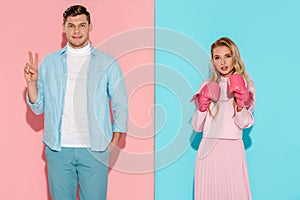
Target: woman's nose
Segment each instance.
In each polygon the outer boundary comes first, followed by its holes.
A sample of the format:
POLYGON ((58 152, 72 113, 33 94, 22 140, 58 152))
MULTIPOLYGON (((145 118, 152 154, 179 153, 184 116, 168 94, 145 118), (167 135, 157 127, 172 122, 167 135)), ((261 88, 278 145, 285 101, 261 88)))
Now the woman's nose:
POLYGON ((226 63, 226 61, 224 57, 223 59, 222 57, 221 62, 222 65, 226 63))

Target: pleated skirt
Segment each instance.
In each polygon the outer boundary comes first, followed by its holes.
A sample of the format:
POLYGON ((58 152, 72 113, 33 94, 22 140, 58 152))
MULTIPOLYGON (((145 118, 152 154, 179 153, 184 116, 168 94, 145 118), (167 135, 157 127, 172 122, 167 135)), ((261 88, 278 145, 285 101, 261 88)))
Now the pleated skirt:
POLYGON ((242 139, 232 140, 234 139, 211 139, 203 138, 200 144, 196 160, 194 183, 194 200, 251 200, 251 196, 249 182, 245 153, 244 147, 242 139))

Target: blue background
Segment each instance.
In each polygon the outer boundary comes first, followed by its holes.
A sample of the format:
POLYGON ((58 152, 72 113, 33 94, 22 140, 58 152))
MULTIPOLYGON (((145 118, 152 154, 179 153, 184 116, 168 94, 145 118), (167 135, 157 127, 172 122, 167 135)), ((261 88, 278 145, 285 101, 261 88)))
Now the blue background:
MULTIPOLYGON (((242 57, 246 65, 246 69, 254 81, 256 88, 255 126, 244 132, 244 137, 252 197, 256 200, 300 200, 300 160, 299 101, 300 93, 298 80, 300 69, 299 63, 300 33, 300 2, 296 0, 274 1, 266 1, 254 0, 250 1, 228 0, 214 0, 210 1, 196 0, 182 1, 156 0, 156 28, 167 28, 185 36, 196 42, 209 54, 211 43, 223 36, 230 37, 238 46, 242 57)), ((155 200, 186 200, 193 199, 193 178, 196 152, 202 135, 192 131, 190 122, 194 109, 189 100, 203 79, 208 77, 198 72, 206 65, 205 55, 201 57, 202 66, 195 66, 179 55, 158 49, 156 50, 155 99, 156 107, 155 116, 156 130, 155 147, 157 152, 155 163, 157 170, 155 174, 155 200), (180 155, 171 155, 172 162, 162 165, 165 160, 170 160, 169 155, 161 153, 161 149, 167 148, 174 143, 178 146, 176 142, 179 137, 183 142, 185 149, 180 155), (163 64, 171 73, 166 74, 162 69, 163 64), (179 91, 183 89, 183 95, 179 91), (171 81, 166 83, 166 79, 171 81)), ((156 35, 156 46, 160 46, 160 42, 166 38, 157 30, 156 35)), ((174 41, 174 44, 183 45, 178 41, 174 41)))

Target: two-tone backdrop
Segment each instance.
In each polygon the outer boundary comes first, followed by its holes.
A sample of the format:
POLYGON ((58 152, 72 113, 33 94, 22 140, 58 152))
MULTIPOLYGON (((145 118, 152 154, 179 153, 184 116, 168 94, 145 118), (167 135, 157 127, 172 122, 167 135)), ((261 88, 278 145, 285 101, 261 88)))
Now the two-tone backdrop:
POLYGON ((26 105, 24 98, 26 84, 23 75, 23 68, 28 59, 27 51, 38 52, 41 58, 65 45, 66 41, 62 32, 62 13, 71 4, 81 4, 87 7, 91 14, 93 27, 90 37, 93 46, 110 53, 118 59, 124 74, 129 96, 129 125, 127 135, 122 138, 121 149, 114 154, 110 163, 108 200, 130 199, 135 200, 193 200, 193 175, 197 149, 201 138, 201 133, 194 133, 190 123, 194 108, 189 101, 203 79, 208 77, 209 52, 211 43, 220 37, 227 36, 234 40, 239 48, 247 70, 255 83, 257 100, 255 114, 255 126, 243 132, 252 194, 254 200, 300 200, 300 166, 300 147, 299 116, 300 110, 298 106, 300 96, 298 78, 300 70, 299 64, 300 4, 297 0, 258 1, 218 0, 192 0, 184 2, 167 0, 126 0, 70 1, 66 0, 41 2, 36 0, 20 1, 1 1, 2 9, 0 13, 1 25, 1 48, 0 149, 0 199, 50 200, 47 184, 47 177, 44 147, 41 141, 43 129, 43 116, 35 116, 26 105))

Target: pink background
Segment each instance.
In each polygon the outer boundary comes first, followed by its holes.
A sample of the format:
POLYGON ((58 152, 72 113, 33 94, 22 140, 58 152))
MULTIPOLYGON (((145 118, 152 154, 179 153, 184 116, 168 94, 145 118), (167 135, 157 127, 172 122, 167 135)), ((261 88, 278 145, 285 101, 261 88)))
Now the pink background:
MULTIPOLYGON (((46 164, 44 156, 44 146, 41 141, 43 129, 43 116, 35 116, 28 108, 24 100, 24 94, 26 85, 23 75, 23 68, 28 59, 27 51, 39 52, 40 59, 49 53, 58 49, 65 43, 61 27, 63 11, 72 4, 81 4, 87 7, 91 15, 93 27, 90 37, 93 45, 97 48, 104 41, 122 32, 134 29, 154 26, 154 5, 153 0, 144 0, 140 1, 128 0, 75 1, 66 0, 54 1, 47 0, 43 1, 34 0, 22 1, 10 0, 12 1, 1 1, 1 35, 0 40, 2 45, 1 54, 1 81, 0 88, 1 93, 0 104, 1 108, 0 123, 1 127, 0 152, 1 163, 0 168, 0 199, 50 200, 47 186, 46 169, 46 164)), ((122 139, 122 150, 117 160, 112 159, 113 166, 109 173, 108 200, 128 199, 138 199, 149 200, 154 198, 154 176, 153 171, 154 125, 152 121, 153 114, 151 110, 154 103, 154 88, 153 84, 154 76, 154 49, 148 49, 129 53, 118 58, 126 80, 126 85, 131 85, 129 106, 130 120, 127 136, 122 139), (137 70, 146 64, 147 74, 144 74, 137 70), (134 156, 139 153, 145 153, 147 156, 146 160, 140 156, 134 156), (135 75, 139 78, 140 82, 132 82, 135 75), (133 166, 123 166, 129 162, 133 166), (140 78, 147 75, 146 81, 140 78)), ((154 37, 147 35, 149 44, 154 44, 154 37)), ((116 44, 115 48, 122 44, 116 44)))

